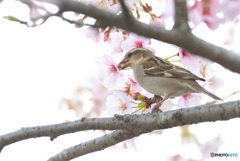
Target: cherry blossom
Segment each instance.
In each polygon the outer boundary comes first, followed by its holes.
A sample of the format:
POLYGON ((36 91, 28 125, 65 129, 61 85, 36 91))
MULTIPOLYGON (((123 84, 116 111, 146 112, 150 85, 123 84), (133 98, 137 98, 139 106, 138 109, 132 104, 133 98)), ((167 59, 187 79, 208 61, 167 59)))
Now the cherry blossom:
POLYGON ((110 93, 110 91, 106 88, 105 88, 101 82, 100 82, 94 77, 95 78, 91 78, 88 80, 87 81, 85 89, 86 89, 92 93, 91 100, 93 104, 91 108, 90 114, 88 114, 92 116, 96 115, 98 116, 106 109, 105 106, 105 99, 110 93))
POLYGON ((129 38, 123 42, 121 47, 122 47, 123 52, 127 52, 132 49, 135 48, 139 47, 146 48, 150 49, 150 50, 154 51, 152 47, 148 46, 150 43, 150 39, 140 36, 131 33, 129 36, 129 38))
POLYGON ((121 46, 124 40, 124 34, 123 36, 122 32, 111 32, 109 36, 109 42, 108 40, 109 46, 113 48, 113 53, 117 53, 122 52, 122 50, 121 46))
POLYGON ((92 38, 96 43, 100 42, 102 38, 102 35, 101 35, 99 30, 98 29, 89 27, 89 28, 86 29, 84 33, 84 37, 88 38, 92 38))
POLYGON ((117 89, 121 89, 122 87, 122 83, 124 80, 120 78, 124 78, 120 76, 118 68, 116 63, 110 55, 103 55, 103 56, 97 59, 97 62, 99 69, 98 77, 101 82, 102 82, 105 87, 110 89, 112 90, 117 89))
POLYGON ((214 72, 214 70, 212 64, 214 64, 210 61, 206 59, 199 56, 194 55, 189 53, 185 50, 181 49, 179 53, 180 58, 182 62, 182 65, 189 70, 198 76, 205 78, 211 77, 214 72))
POLYGON ((214 72, 214 74, 210 77, 207 79, 208 83, 208 89, 211 91, 215 91, 215 92, 222 88, 224 84, 224 81, 222 77, 223 77, 222 74, 222 72, 214 72))
POLYGON ((235 19, 240 13, 240 5, 239 0, 224 0, 221 5, 219 10, 223 11, 223 17, 224 21, 231 21, 235 19))
POLYGON ((191 21, 193 22, 195 26, 199 25, 202 22, 204 22, 210 29, 215 30, 217 27, 218 29, 219 24, 223 22, 222 21, 217 15, 218 10, 219 12, 220 0, 210 0, 206 1, 202 0, 204 1, 195 1, 195 4, 189 8, 189 13, 191 21))
POLYGON ((167 0, 165 4, 165 7, 161 15, 163 19, 166 19, 172 17, 174 13, 174 1, 172 0, 167 0))
POLYGON ((194 93, 191 93, 187 94, 183 96, 180 97, 178 101, 178 107, 180 108, 184 108, 189 107, 196 106, 201 104, 202 96, 204 94, 194 93))
MULTIPOLYGON (((204 86, 209 86, 213 85, 212 87, 214 88, 214 85, 221 86, 222 84, 221 80, 220 82, 215 79, 214 80, 215 71, 214 73, 213 63, 210 61, 206 59, 199 56, 196 56, 189 53, 185 50, 183 50, 181 49, 179 53, 180 58, 183 66, 198 76, 206 79, 208 81, 204 82, 199 81, 198 83, 204 86), (212 82, 217 82, 213 84, 212 83, 212 82)), ((201 103, 202 98, 203 94, 193 93, 182 96, 182 97, 179 98, 179 103, 178 105, 180 108, 193 106, 200 105, 201 103)))
POLYGON ((107 114, 110 114, 108 115, 113 116, 115 114, 128 114, 132 113, 132 106, 130 102, 132 101, 131 97, 126 95, 126 94, 120 91, 113 91, 113 93, 106 98, 107 114))

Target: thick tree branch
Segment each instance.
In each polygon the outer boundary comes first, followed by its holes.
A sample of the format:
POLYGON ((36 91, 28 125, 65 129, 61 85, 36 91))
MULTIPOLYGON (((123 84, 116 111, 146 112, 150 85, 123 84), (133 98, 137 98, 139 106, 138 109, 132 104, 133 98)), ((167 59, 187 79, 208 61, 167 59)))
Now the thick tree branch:
MULTIPOLYGON (((124 16, 115 14, 104 10, 92 5, 87 5, 83 3, 77 1, 67 0, 41 0, 55 5, 59 7, 63 11, 61 12, 67 11, 71 11, 83 14, 87 16, 92 17, 100 21, 106 25, 111 26, 115 26, 134 33, 168 43, 176 45, 185 49, 194 54, 201 56, 218 63, 228 69, 234 72, 240 73, 240 67, 239 69, 240 59, 240 55, 233 52, 214 45, 206 42, 195 36, 190 32, 184 33, 186 32, 179 32, 174 29, 170 31, 157 26, 146 24, 136 20, 137 19, 132 19, 131 24, 127 23, 124 16)), ((187 11, 184 9, 183 13, 180 16, 176 16, 176 25, 183 21, 183 22, 187 22, 186 13, 187 11)), ((178 0, 174 3, 180 4, 180 8, 186 5, 183 0, 178 0)), ((181 13, 177 8, 176 13, 181 13)), ((25 0, 20 0, 26 3, 25 0)))
POLYGON ((117 116, 121 119, 125 121, 125 124, 130 124, 133 130, 127 130, 129 131, 121 130, 117 130, 113 132, 98 138, 85 142, 64 150, 58 154, 48 160, 51 161, 61 161, 73 159, 87 154, 92 152, 99 151, 123 141, 130 139, 144 133, 150 132, 154 129, 164 129, 172 127, 182 125, 192 124, 194 123, 205 122, 204 120, 212 121, 223 120, 227 120, 233 116, 240 117, 240 100, 235 102, 227 103, 219 105, 205 106, 200 106, 192 108, 179 110, 171 111, 164 113, 146 114, 150 115, 144 119, 144 117, 140 119, 141 116, 134 115, 133 117, 129 115, 121 116, 117 116), (228 111, 230 107, 232 110, 228 111), (197 118, 196 120, 192 118, 197 118))
POLYGON ((234 101, 236 102, 231 102, 220 104, 215 105, 199 106, 191 108, 187 108, 159 113, 153 113, 137 115, 130 115, 118 116, 110 118, 83 118, 79 120, 71 122, 66 123, 43 126, 24 128, 20 130, 0 136, 0 149, 1 149, 10 144, 23 140, 31 138, 35 138, 45 136, 49 136, 52 140, 58 136, 69 133, 73 133, 78 131, 89 130, 94 130, 98 129, 105 130, 126 130, 130 131, 134 133, 140 129, 143 131, 148 131, 148 132, 159 129, 163 129, 190 124, 213 121, 222 120, 228 120, 232 118, 240 117, 240 101, 234 101))

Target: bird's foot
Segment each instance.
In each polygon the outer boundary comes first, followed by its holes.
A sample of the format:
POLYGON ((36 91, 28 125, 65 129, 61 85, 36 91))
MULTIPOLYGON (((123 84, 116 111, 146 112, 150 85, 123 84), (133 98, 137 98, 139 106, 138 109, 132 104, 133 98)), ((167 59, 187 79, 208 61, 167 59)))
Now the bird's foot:
POLYGON ((157 103, 152 109, 152 112, 161 112, 163 111, 159 108, 166 99, 164 99, 160 96, 158 95, 154 95, 154 97, 150 98, 147 97, 137 92, 138 93, 135 93, 133 97, 135 101, 136 100, 141 101, 140 104, 139 102, 136 108, 138 108, 137 110, 132 113, 135 113, 141 110, 142 110, 142 114, 146 109, 149 109, 150 108, 152 104, 157 103))
POLYGON ((156 103, 156 104, 152 109, 152 113, 158 112, 162 112, 162 110, 160 108, 163 102, 167 99, 169 98, 167 97, 164 98, 164 100, 161 96, 155 95, 154 94, 154 98, 152 99, 154 99, 154 103, 156 103))
POLYGON ((160 106, 156 106, 156 104, 152 109, 152 113, 162 112, 162 111, 159 107, 163 104, 160 104, 160 106))

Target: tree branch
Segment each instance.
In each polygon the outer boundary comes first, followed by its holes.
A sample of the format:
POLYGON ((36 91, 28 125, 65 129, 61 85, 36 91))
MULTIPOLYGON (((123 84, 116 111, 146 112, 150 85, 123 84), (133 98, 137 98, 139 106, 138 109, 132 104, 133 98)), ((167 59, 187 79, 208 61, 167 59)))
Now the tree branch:
POLYGON ((92 140, 74 146, 64 150, 58 154, 50 158, 48 161, 64 161, 72 159, 85 155, 89 153, 98 151, 102 150, 106 148, 114 145, 130 138, 136 137, 136 136, 140 135, 140 131, 139 133, 134 133, 130 131, 121 130, 117 130, 110 133, 100 137, 98 137, 92 140))
MULTIPOLYGON (((92 17, 96 19, 109 26, 115 26, 123 29, 127 31, 133 32, 139 35, 151 38, 168 43, 176 45, 183 48, 193 54, 201 56, 213 61, 234 72, 240 73, 240 67, 239 69, 240 59, 240 55, 233 52, 209 43, 195 36, 190 32, 186 33, 182 32, 178 32, 174 30, 169 31, 162 28, 158 26, 146 24, 136 20, 137 19, 133 19, 131 24, 126 23, 124 16, 118 15, 104 10, 92 5, 87 5, 83 3, 77 1, 67 0, 42 0, 41 2, 45 1, 49 3, 53 4, 59 7, 63 11, 71 11, 83 14, 87 16, 92 17)), ((188 11, 184 11, 181 15, 176 16, 176 25, 183 21, 183 22, 187 22, 186 13, 188 11)), ((175 3, 180 5, 179 9, 177 8, 177 13, 182 13, 178 10, 185 5, 183 0, 177 0, 175 3)), ((25 1, 27 0, 20 0, 25 1)))
POLYGON ((235 101, 221 104, 213 105, 208 105, 198 106, 191 108, 187 108, 159 113, 152 113, 137 115, 130 115, 118 116, 110 118, 83 118, 79 120, 71 122, 51 125, 23 128, 20 130, 0 136, 0 150, 6 146, 13 143, 23 140, 31 138, 35 138, 45 136, 49 136, 52 140, 57 137, 64 134, 76 132, 86 130, 118 130, 120 129, 138 133, 140 128, 142 132, 143 131, 147 131, 149 132, 154 130, 172 128, 172 127, 203 122, 207 122, 221 120, 228 120, 232 118, 240 117, 240 101, 235 101))
POLYGON ((120 0, 120 3, 122 10, 123 15, 127 18, 128 18, 132 15, 130 15, 128 7, 126 5, 124 0, 120 0))
POLYGON ((186 0, 174 0, 175 12, 174 17, 175 19, 175 23, 173 29, 178 29, 187 31, 191 32, 189 31, 191 30, 188 24, 188 13, 186 0))
POLYGON ((141 116, 134 115, 133 117, 129 115, 122 116, 118 116, 120 119, 125 120, 125 124, 123 126, 126 124, 132 126, 132 130, 124 131, 126 130, 117 130, 113 132, 103 136, 74 146, 64 150, 58 154, 49 159, 49 161, 61 161, 73 159, 87 154, 93 152, 99 151, 123 141, 127 140, 140 135, 144 133, 150 132, 157 129, 164 129, 181 125, 185 125, 207 121, 227 120, 235 116, 240 117, 240 101, 235 101, 237 102, 226 103, 218 105, 206 106, 200 106, 192 108, 186 109, 182 109, 163 113, 147 114, 146 120, 143 118, 140 119, 141 116), (228 111, 230 107, 232 110, 228 111))

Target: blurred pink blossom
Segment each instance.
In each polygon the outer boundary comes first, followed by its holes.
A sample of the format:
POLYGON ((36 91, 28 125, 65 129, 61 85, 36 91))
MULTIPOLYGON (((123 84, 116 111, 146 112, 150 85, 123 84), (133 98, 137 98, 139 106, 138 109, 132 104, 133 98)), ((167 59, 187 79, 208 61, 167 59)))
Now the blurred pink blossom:
POLYGON ((211 77, 214 73, 214 70, 212 66, 213 63, 210 61, 206 59, 199 56, 194 55, 187 52, 186 50, 180 49, 179 54, 183 66, 195 74, 200 77, 207 78, 211 77))
POLYGON ((93 105, 91 111, 91 115, 92 117, 92 113, 97 114, 98 117, 104 110, 105 112, 105 99, 110 93, 110 91, 106 88, 105 88, 101 82, 100 82, 94 77, 95 78, 90 78, 88 79, 86 84, 85 85, 87 90, 91 91, 92 95, 91 100, 93 103, 93 105))
POLYGON ((214 30, 217 28, 218 28, 219 24, 223 22, 222 21, 217 15, 218 10, 219 12, 220 0, 206 0, 198 1, 196 0, 194 5, 189 8, 189 13, 191 21, 193 22, 195 26, 199 25, 202 21, 203 22, 211 29, 214 30))
POLYGON ((130 102, 132 101, 131 97, 126 95, 125 93, 118 91, 113 91, 113 94, 109 95, 106 100, 107 112, 110 116, 113 116, 115 114, 128 114, 132 113, 132 106, 130 102))
POLYGON ((178 107, 180 108, 184 108, 189 107, 196 106, 201 104, 202 96, 202 94, 196 93, 190 93, 185 95, 180 97, 178 101, 178 107))
POLYGON ((231 21, 235 19, 240 13, 240 1, 238 0, 224 0, 221 5, 219 9, 221 11, 223 11, 223 17, 224 21, 231 21))
POLYGON ((171 17, 173 17, 174 13, 174 1, 172 0, 168 0, 166 1, 165 2, 165 6, 160 16, 159 16, 155 18, 153 19, 155 20, 151 20, 150 24, 159 25, 157 26, 165 27, 165 20, 171 17))
POLYGON ((112 46, 113 50, 113 53, 118 53, 122 52, 122 50, 121 46, 124 40, 124 36, 123 36, 122 32, 111 32, 109 36, 109 40, 108 42, 111 48, 112 46))
MULTIPOLYGON (((206 79, 206 82, 201 82, 199 81, 200 84, 209 88, 211 92, 215 91, 224 84, 222 79, 220 77, 216 76, 213 64, 211 61, 206 59, 199 56, 194 55, 189 53, 185 50, 183 50, 181 49, 179 53, 180 57, 182 61, 183 66, 188 69, 195 74, 200 77, 206 79)), ((181 102, 186 102, 186 98, 188 98, 189 97, 185 97, 185 99, 181 99, 180 98, 181 102)), ((182 103, 180 104, 186 105, 190 103, 182 103)), ((195 98, 197 94, 196 94, 193 95, 195 98)), ((189 96, 189 95, 185 95, 188 96, 189 96)), ((192 98, 192 95, 190 95, 191 96, 192 98)), ((193 101, 195 101, 194 99, 193 101)))
POLYGON ((132 49, 135 48, 140 47, 147 48, 153 51, 155 50, 147 45, 151 44, 150 43, 150 39, 140 36, 139 36, 135 34, 130 33, 129 38, 127 39, 123 42, 121 47, 122 47, 123 52, 127 52, 132 49))
POLYGON ((174 14, 174 1, 172 0, 166 0, 165 3, 165 7, 161 15, 163 19, 166 19, 173 16, 174 14))
POLYGON ((105 87, 110 89, 112 90, 121 88, 119 86, 123 80, 120 79, 120 76, 118 68, 116 63, 110 55, 103 55, 103 56, 97 59, 97 63, 99 68, 99 72, 98 77, 101 82, 102 82, 105 87))
POLYGON ((84 33, 84 37, 88 38, 92 38, 96 43, 97 41, 97 43, 101 41, 102 37, 99 30, 95 28, 90 27, 86 29, 84 33))
POLYGON ((221 75, 220 74, 222 73, 217 74, 219 73, 213 73, 215 74, 211 76, 213 77, 210 77, 206 80, 209 82, 208 87, 209 90, 212 91, 218 91, 220 88, 221 87, 224 85, 224 82, 221 75))

